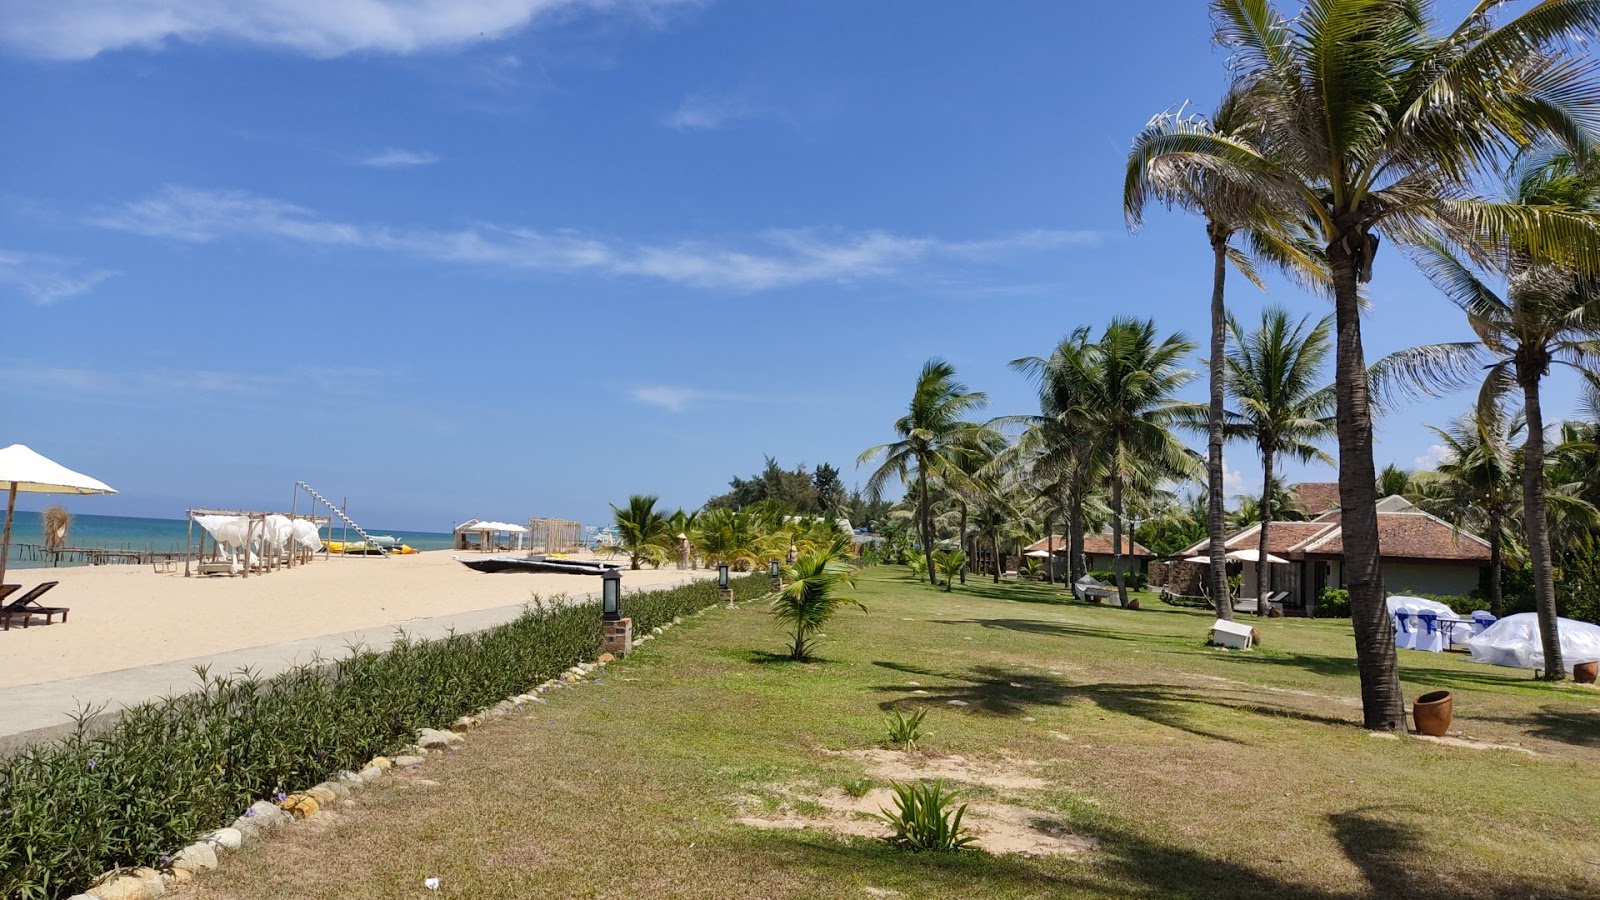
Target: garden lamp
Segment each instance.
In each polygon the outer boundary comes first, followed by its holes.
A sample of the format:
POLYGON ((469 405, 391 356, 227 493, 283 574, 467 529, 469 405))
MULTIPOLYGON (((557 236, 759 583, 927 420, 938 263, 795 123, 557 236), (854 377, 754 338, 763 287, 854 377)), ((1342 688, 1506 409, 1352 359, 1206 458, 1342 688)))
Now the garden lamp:
POLYGON ((620 569, 612 568, 602 572, 602 603, 603 619, 610 621, 616 621, 620 619, 620 585, 622 577, 620 569))
POLYGON ((729 588, 730 569, 728 563, 720 563, 718 566, 718 588, 725 590, 729 588))
POLYGON ((775 579, 779 577, 779 561, 776 557, 769 560, 769 576, 775 579))

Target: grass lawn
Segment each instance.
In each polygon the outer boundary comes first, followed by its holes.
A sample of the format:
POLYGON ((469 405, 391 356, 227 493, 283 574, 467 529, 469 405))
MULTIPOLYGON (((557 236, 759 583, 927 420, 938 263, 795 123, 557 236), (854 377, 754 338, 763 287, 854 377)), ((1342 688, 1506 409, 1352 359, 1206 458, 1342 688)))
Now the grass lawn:
POLYGON ((199 898, 412 898, 425 896, 423 878, 440 877, 442 897, 1275 897, 1600 897, 1600 846, 1593 838, 1600 805, 1600 691, 1572 685, 1545 686, 1518 672, 1475 665, 1453 656, 1402 651, 1407 698, 1440 687, 1455 692, 1456 728, 1470 739, 1525 749, 1483 749, 1372 737, 1362 730, 1349 622, 1282 619, 1260 622, 1265 647, 1245 654, 1204 647, 1209 616, 1144 598, 1140 612, 1069 603, 1062 588, 978 579, 947 594, 910 582, 901 568, 865 572, 857 593, 871 613, 843 612, 830 626, 817 663, 782 661, 785 638, 761 604, 694 617, 590 683, 473 732, 461 749, 369 788, 357 803, 249 846, 185 892, 199 898), (827 800, 887 787, 885 775, 909 766, 968 775, 962 799, 1029 809, 1034 826, 1093 840, 1094 849, 1060 856, 911 855, 868 837, 738 824, 737 818, 781 822, 820 815, 827 800), (926 760, 876 754, 889 710, 929 706, 926 760))

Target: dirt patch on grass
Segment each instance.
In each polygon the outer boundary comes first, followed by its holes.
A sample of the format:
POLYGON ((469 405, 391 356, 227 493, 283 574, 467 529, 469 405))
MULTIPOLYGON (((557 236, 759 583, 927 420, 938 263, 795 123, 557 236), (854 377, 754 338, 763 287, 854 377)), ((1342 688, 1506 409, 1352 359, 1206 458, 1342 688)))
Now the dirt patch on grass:
POLYGON ((1050 787, 1052 782, 1024 773, 1038 764, 1029 760, 1009 760, 999 763, 969 760, 959 755, 935 755, 913 754, 884 749, 828 751, 831 755, 853 758, 866 763, 870 774, 877 778, 896 781, 909 781, 923 779, 941 779, 990 788, 997 791, 1038 790, 1050 787))
MULTIPOLYGON (((1050 856, 1071 855, 1094 849, 1094 839, 1074 834, 1057 821, 1036 811, 1013 805, 987 802, 968 803, 962 822, 969 829, 979 848, 992 855, 1050 856)), ((855 798, 840 790, 829 790, 807 804, 822 808, 821 814, 803 815, 789 808, 767 815, 741 817, 734 820, 739 824, 764 829, 815 829, 839 835, 884 839, 892 835, 892 828, 877 814, 896 805, 892 790, 879 788, 855 798)))

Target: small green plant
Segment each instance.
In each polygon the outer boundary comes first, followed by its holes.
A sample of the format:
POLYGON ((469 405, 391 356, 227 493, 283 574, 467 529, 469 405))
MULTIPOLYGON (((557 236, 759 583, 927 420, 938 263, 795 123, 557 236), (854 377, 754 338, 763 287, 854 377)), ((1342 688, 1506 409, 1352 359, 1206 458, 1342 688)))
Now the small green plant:
POLYGON ((942 577, 945 589, 948 593, 952 589, 953 581, 966 566, 967 562, 967 555, 961 549, 948 549, 934 552, 933 558, 936 574, 942 577))
POLYGON ((907 785, 891 782, 895 793, 896 811, 882 809, 880 816, 894 828, 895 834, 888 839, 890 843, 913 852, 951 852, 971 849, 976 840, 961 823, 967 804, 951 809, 958 792, 946 790, 942 779, 931 782, 919 782, 907 785))
POLYGON ((893 711, 887 722, 888 744, 911 753, 926 736, 921 730, 921 725, 927 713, 927 708, 920 708, 909 716, 898 710, 893 711))
POLYGON ((773 600, 772 607, 775 617, 791 629, 792 641, 789 656, 792 660, 805 661, 811 658, 821 628, 844 604, 853 604, 865 612, 867 608, 857 600, 842 594, 842 589, 854 586, 854 573, 847 560, 845 551, 849 538, 840 534, 830 545, 803 555, 786 570, 790 582, 773 600))
POLYGON ((927 579, 927 564, 925 558, 920 555, 911 555, 906 558, 906 564, 914 580, 921 581, 927 579))
POLYGON ((1043 565, 1037 557, 1026 557, 1022 564, 1022 573, 1028 580, 1036 580, 1043 575, 1043 565))
POLYGON ((1351 615, 1349 595, 1348 591, 1344 589, 1325 588, 1319 596, 1315 614, 1318 618, 1347 618, 1351 615))
POLYGON ((843 789, 847 795, 855 799, 859 799, 865 796, 876 786, 876 782, 869 778, 858 778, 847 782, 843 785, 843 789))

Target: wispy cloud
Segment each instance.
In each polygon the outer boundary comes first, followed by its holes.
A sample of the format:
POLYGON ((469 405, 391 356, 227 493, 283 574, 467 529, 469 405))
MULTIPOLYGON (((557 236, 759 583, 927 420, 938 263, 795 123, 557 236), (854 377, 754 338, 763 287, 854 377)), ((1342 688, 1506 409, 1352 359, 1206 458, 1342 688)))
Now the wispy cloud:
POLYGON ((1454 455, 1450 448, 1440 444, 1434 444, 1429 446, 1423 454, 1414 458, 1414 467, 1418 469, 1425 469, 1429 470, 1437 468, 1441 463, 1454 461, 1454 455))
POLYGON ((635 402, 664 409, 671 412, 678 413, 685 412, 694 401, 710 399, 713 393, 690 388, 666 385, 656 385, 636 388, 629 393, 635 402))
POLYGON ((392 169, 407 168, 437 164, 441 157, 429 151, 418 151, 396 148, 390 148, 379 153, 359 160, 361 165, 377 168, 392 169))
POLYGON ((33 387, 47 387, 56 392, 120 398, 170 396, 177 393, 200 393, 214 395, 263 395, 271 393, 293 393, 301 389, 339 383, 341 395, 349 395, 370 388, 375 390, 392 381, 393 376, 375 370, 359 368, 295 367, 273 372, 234 371, 215 369, 178 369, 165 367, 137 370, 96 368, 89 366, 63 366, 24 360, 0 366, 0 379, 8 384, 33 387))
POLYGON ((759 291, 823 282, 848 282, 889 277, 935 263, 990 264, 1018 254, 1038 253, 1097 242, 1097 233, 1085 231, 1033 230, 973 241, 830 229, 775 229, 729 243, 695 239, 661 243, 625 242, 567 230, 542 231, 523 227, 484 225, 453 230, 356 224, 333 219, 299 205, 242 192, 170 187, 149 198, 124 204, 92 217, 93 224, 121 231, 198 243, 228 239, 268 238, 322 247, 364 249, 438 261, 519 270, 640 277, 702 288, 759 291))
POLYGON ((701 94, 693 94, 684 98, 679 105, 667 118, 666 122, 670 127, 683 131, 707 131, 720 129, 740 120, 754 118, 762 111, 747 98, 735 96, 717 96, 701 94))
POLYGON ((85 294, 115 273, 102 270, 87 270, 74 261, 48 255, 24 253, 0 249, 0 285, 11 288, 37 303, 46 305, 85 294))
POLYGON ((703 0, 366 0, 356 3, 315 0, 251 0, 247 2, 218 2, 214 0, 26 0, 10 4, 0 22, 0 43, 31 56, 67 60, 89 59, 103 52, 132 47, 158 50, 168 42, 230 41, 282 49, 324 59, 359 52, 407 54, 497 40, 523 30, 587 13, 628 16, 655 24, 677 8, 699 5, 703 0))

